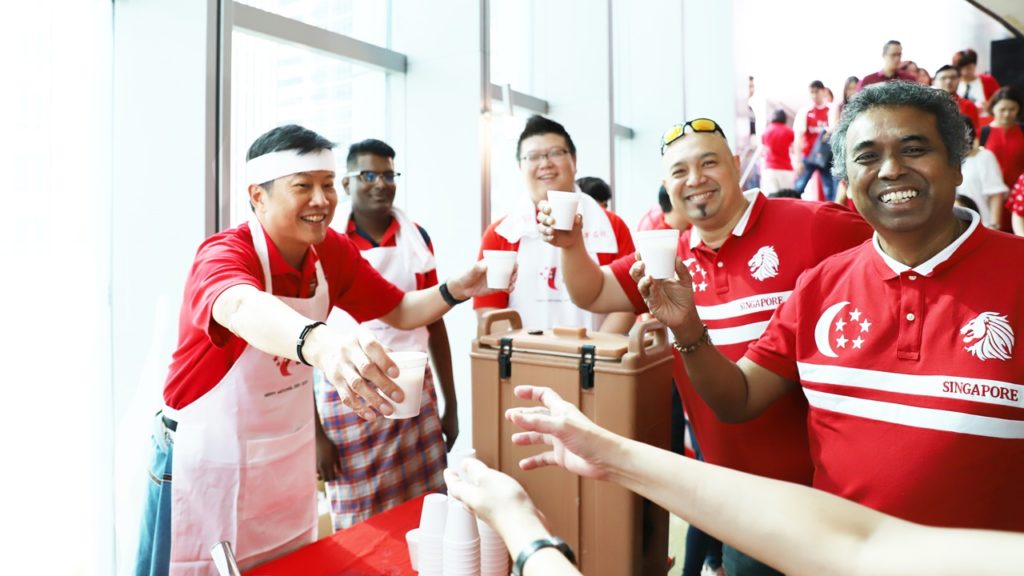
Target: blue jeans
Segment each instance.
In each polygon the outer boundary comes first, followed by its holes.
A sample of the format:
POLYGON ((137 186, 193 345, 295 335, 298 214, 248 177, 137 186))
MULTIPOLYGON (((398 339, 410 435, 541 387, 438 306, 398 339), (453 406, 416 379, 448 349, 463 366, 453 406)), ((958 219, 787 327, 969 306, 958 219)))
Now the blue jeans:
POLYGON ((824 196, 827 201, 835 201, 837 184, 831 173, 831 164, 825 168, 809 164, 805 157, 803 160, 804 169, 797 179, 794 185, 794 189, 802 193, 815 171, 819 171, 823 189, 824 196))
POLYGON ((148 486, 146 502, 144 508, 134 576, 165 576, 169 573, 171 534, 171 486, 174 433, 165 427, 162 420, 162 415, 158 414, 153 435, 154 452, 148 472, 150 481, 148 486))
POLYGON ((730 576, 783 576, 782 573, 766 565, 736 549, 724 543, 722 557, 726 572, 730 576))

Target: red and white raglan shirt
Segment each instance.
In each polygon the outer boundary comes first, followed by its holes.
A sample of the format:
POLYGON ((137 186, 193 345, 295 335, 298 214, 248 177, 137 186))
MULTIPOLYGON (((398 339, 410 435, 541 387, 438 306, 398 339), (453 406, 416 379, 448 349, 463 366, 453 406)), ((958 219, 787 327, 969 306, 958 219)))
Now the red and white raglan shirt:
MULTIPOLYGON (((743 356, 749 344, 762 334, 776 308, 790 296, 800 274, 832 255, 862 243, 870 237, 871 229, 861 218, 835 203, 822 203, 783 198, 768 199, 756 189, 744 193, 750 204, 730 236, 717 251, 704 244, 696 227, 681 236, 678 254, 692 275, 695 304, 702 321, 707 324, 712 341, 725 356, 734 361, 743 356)), ((810 485, 812 469, 808 448, 805 399, 796 389, 757 418, 740 424, 722 423, 694 389, 684 368, 680 355, 675 353, 674 377, 697 440, 707 462, 758 475, 810 485)), ((636 258, 631 256, 612 263, 610 268, 639 314, 648 311, 628 270, 636 258)))
POLYGON ((815 487, 906 520, 937 526, 1024 531, 1024 353, 1015 335, 1024 324, 1024 274, 1006 262, 1024 262, 1024 240, 984 228, 976 214, 957 209, 958 218, 972 220, 968 231, 929 261, 911 269, 884 255, 876 240, 829 259, 803 276, 789 300, 780 308, 762 338, 747 352, 747 358, 783 377, 800 382, 809 404, 809 428, 815 487))
MULTIPOLYGON (((235 285, 246 284, 265 290, 264 275, 247 222, 236 227, 211 236, 199 248, 187 280, 179 320, 179 342, 171 363, 164 389, 164 401, 168 407, 180 410, 209 391, 223 379, 248 344, 215 321, 212 314, 213 304, 223 291, 235 285)), ((381 277, 360 255, 359 251, 347 237, 329 228, 326 239, 305 255, 301 271, 286 262, 270 238, 266 236, 274 296, 299 298, 312 297, 317 288, 316 261, 320 260, 330 292, 330 300, 333 305, 343 309, 361 322, 387 314, 399 304, 404 293, 381 277)), ((297 361, 275 357, 275 368, 285 371, 297 361)))

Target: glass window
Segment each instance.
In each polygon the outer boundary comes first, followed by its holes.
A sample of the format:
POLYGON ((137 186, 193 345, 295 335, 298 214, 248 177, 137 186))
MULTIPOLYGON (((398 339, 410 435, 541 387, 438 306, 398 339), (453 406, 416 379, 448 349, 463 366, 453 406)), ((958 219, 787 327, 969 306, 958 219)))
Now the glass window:
POLYGON ((531 24, 534 12, 534 0, 490 0, 490 81, 500 86, 510 84, 518 92, 533 94, 532 70, 533 54, 533 28, 531 24))
POLYGON ((247 220, 249 211, 244 173, 245 157, 249 146, 261 134, 278 125, 295 123, 315 131, 336 143, 343 163, 345 150, 356 138, 377 137, 386 139, 387 73, 302 47, 237 30, 232 36, 231 91, 231 206, 230 225, 235 225, 247 220))
POLYGON ((389 40, 388 16, 390 9, 390 0, 239 0, 240 3, 350 37, 386 48, 390 47, 389 40))

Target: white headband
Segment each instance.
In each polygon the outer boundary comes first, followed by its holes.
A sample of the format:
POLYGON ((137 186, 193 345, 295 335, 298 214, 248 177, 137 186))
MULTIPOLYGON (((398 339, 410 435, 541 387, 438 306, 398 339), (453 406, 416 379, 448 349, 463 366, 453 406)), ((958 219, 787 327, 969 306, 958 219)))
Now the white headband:
POLYGON ((321 149, 300 155, 297 150, 290 150, 271 152, 247 161, 246 166, 246 172, 247 184, 259 185, 281 177, 303 172, 320 171, 335 171, 335 158, 333 150, 327 149, 321 149))

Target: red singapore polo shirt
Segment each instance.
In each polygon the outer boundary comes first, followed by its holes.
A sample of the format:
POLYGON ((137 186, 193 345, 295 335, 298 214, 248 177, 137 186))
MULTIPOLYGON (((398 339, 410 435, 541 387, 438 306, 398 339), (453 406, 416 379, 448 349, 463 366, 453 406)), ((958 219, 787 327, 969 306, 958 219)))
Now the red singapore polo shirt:
MULTIPOLYGON (((359 250, 363 251, 379 247, 397 247, 397 235, 400 227, 397 219, 392 218, 379 243, 375 241, 373 237, 356 225, 354 218, 350 218, 346 230, 346 235, 359 250)), ((438 285, 436 267, 424 273, 415 273, 416 290, 420 290, 438 285)), ((416 224, 418 231, 432 254, 434 251, 430 237, 422 226, 416 224)))
MULTIPOLYGON (((246 342, 218 324, 212 317, 213 304, 223 291, 232 286, 246 284, 265 290, 264 276, 247 223, 209 237, 199 248, 186 283, 179 321, 179 342, 173 356, 164 390, 164 401, 170 408, 181 409, 213 388, 226 374, 247 346, 246 342)), ((359 321, 377 318, 393 310, 401 301, 404 293, 382 278, 362 257, 347 237, 329 228, 326 239, 316 247, 316 254, 321 261, 333 305, 343 309, 359 321)), ((299 271, 286 262, 267 235, 270 268, 274 296, 311 298, 316 288, 315 258, 308 252, 299 271)))
MULTIPOLYGON (((774 311, 791 293, 799 275, 831 255, 862 243, 870 237, 871 229, 862 219, 836 204, 787 199, 769 199, 755 190, 745 193, 751 203, 730 236, 717 251, 706 246, 693 229, 681 237, 678 254, 687 265, 694 282, 694 296, 700 318, 707 324, 713 342, 724 355, 735 362, 743 356, 749 344, 761 335, 774 311)), ((708 462, 759 475, 809 485, 812 477, 806 426, 806 400, 797 390, 781 399, 758 418, 739 424, 722 423, 694 389, 677 352, 674 377, 698 442, 708 462)), ((615 261, 610 267, 638 313, 648 311, 628 271, 635 258, 630 257, 615 261)))
POLYGON ((883 255, 874 241, 831 258, 804 275, 786 303, 780 308, 762 338, 751 347, 746 357, 775 373, 801 383, 809 404, 809 424, 815 487, 909 521, 938 526, 1024 531, 1024 356, 1020 332, 1024 324, 1024 273, 1006 262, 1024 262, 1024 240, 984 228, 974 214, 973 229, 928 262, 910 270, 883 255))
MULTIPOLYGON (((616 254, 604 253, 598 253, 598 264, 603 265, 608 264, 621 257, 635 253, 635 247, 628 227, 622 219, 611 211, 605 210, 610 222, 617 245, 617 250, 616 254)), ((506 218, 502 217, 487 228, 482 239, 478 259, 483 259, 483 250, 519 251, 519 242, 511 243, 495 232, 496 227, 506 218)), ((509 295, 503 291, 486 296, 474 297, 473 302, 474 309, 485 308, 508 308, 509 295)))

